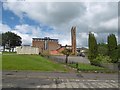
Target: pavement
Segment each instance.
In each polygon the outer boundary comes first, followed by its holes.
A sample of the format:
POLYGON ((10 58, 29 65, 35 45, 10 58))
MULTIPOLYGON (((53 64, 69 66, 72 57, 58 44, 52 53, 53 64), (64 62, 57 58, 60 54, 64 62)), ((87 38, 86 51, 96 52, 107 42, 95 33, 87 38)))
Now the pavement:
POLYGON ((84 72, 78 73, 72 73, 56 72, 47 72, 31 71, 3 71, 2 74, 2 87, 5 88, 118 88, 118 73, 82 73, 84 72))

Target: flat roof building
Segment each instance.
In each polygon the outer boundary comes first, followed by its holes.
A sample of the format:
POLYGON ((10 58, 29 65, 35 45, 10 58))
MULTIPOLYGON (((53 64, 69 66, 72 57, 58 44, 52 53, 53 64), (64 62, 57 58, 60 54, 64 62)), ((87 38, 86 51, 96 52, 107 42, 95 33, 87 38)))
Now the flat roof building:
POLYGON ((39 52, 41 52, 41 53, 46 50, 51 51, 51 50, 55 50, 59 48, 60 48, 61 45, 59 44, 58 39, 52 39, 48 37, 44 37, 46 38, 32 38, 32 46, 37 47, 39 48, 39 52))

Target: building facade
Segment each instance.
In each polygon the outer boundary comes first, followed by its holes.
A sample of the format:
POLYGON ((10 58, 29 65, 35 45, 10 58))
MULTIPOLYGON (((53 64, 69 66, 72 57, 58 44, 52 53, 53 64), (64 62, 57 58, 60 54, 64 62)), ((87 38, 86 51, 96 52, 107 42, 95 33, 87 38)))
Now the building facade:
POLYGON ((72 53, 76 55, 76 27, 72 27, 71 30, 71 36, 72 48, 72 53))
POLYGON ((41 52, 41 53, 45 51, 48 51, 55 50, 59 48, 60 48, 61 45, 58 43, 58 39, 52 39, 48 37, 44 37, 46 38, 33 38, 32 42, 32 46, 35 47, 39 48, 39 52, 41 52))

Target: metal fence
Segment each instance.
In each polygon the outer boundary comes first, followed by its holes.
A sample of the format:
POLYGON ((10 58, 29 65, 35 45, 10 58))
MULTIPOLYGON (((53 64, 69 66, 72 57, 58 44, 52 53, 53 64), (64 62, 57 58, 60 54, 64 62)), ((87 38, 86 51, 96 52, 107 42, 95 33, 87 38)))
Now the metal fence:
POLYGON ((65 58, 60 58, 52 56, 49 56, 49 59, 59 63, 65 63, 65 58))
MULTIPOLYGON (((105 68, 107 68, 114 71, 118 71, 119 69, 118 64, 108 63, 102 63, 101 66, 105 68)), ((65 57, 63 58, 55 56, 49 56, 49 59, 59 63, 65 63, 65 59, 67 59, 65 57)), ((76 65, 80 62, 72 61, 68 59, 68 64, 76 64, 76 65)))
POLYGON ((102 67, 107 68, 111 70, 118 71, 119 69, 118 64, 112 63, 102 63, 101 65, 102 67))

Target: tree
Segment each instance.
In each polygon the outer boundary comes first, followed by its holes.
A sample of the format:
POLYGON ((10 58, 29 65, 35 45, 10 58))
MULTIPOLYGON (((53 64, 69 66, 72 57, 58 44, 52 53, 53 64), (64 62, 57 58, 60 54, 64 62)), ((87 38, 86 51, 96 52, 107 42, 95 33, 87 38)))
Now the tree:
POLYGON ((7 31, 9 32, 3 33, 2 34, 2 42, 3 50, 5 50, 5 48, 8 48, 10 52, 11 48, 12 48, 12 52, 14 50, 15 46, 21 46, 22 40, 21 42, 21 37, 14 33, 7 31))
POLYGON ((120 59, 120 44, 118 44, 118 59, 120 59))
POLYGON ((98 51, 97 42, 95 37, 94 34, 93 35, 90 31, 88 40, 89 48, 89 55, 88 56, 90 60, 91 60, 95 59, 98 53, 98 51))
POLYGON ((108 49, 107 44, 103 43, 99 43, 98 46, 98 54, 106 56, 108 55, 108 49))
MULTIPOLYGON (((115 49, 117 49, 117 42, 116 38, 114 34, 111 34, 109 35, 107 41, 108 39, 108 50, 111 51, 115 49)), ((110 52, 109 51, 109 53, 110 53, 110 52)))
POLYGON ((108 45, 108 54, 112 60, 113 63, 116 63, 118 60, 118 55, 117 42, 116 38, 114 34, 110 34, 107 39, 108 45))
POLYGON ((2 44, 2 34, 0 34, 0 47, 2 44))
POLYGON ((69 49, 65 48, 62 52, 66 57, 65 61, 67 65, 68 61, 68 56, 72 53, 71 49, 69 49))

